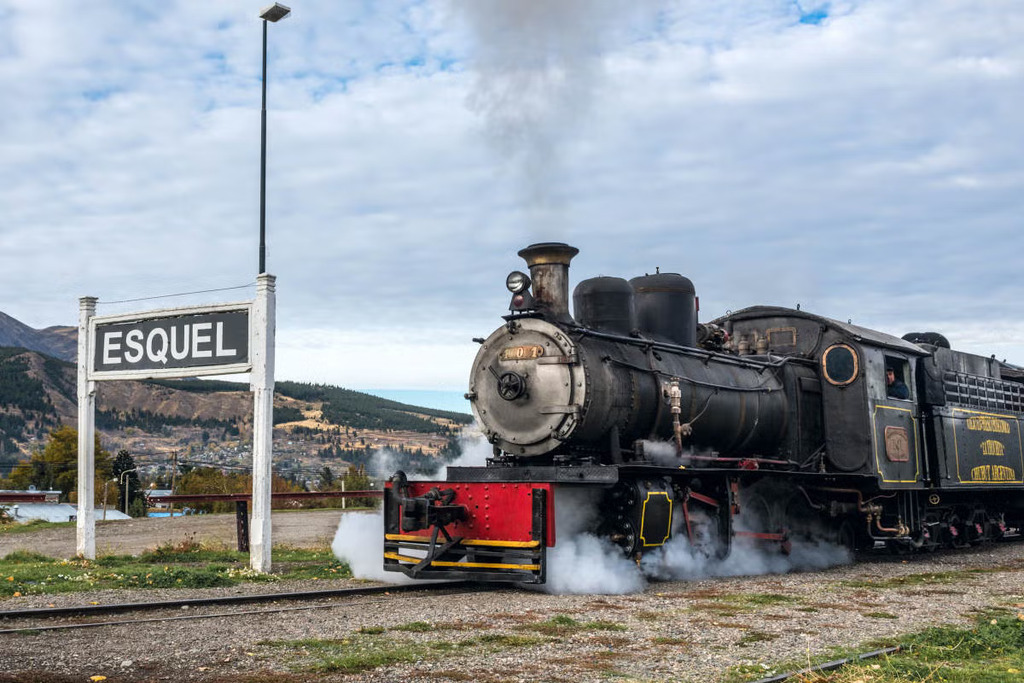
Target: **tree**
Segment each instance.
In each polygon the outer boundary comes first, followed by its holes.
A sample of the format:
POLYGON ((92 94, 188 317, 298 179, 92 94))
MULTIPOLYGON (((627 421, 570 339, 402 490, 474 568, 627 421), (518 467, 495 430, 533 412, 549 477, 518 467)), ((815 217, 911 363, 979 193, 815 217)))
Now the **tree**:
POLYGON ((335 484, 336 478, 330 467, 325 465, 322 469, 319 475, 320 481, 320 490, 332 490, 335 484))
MULTIPOLYGON (((176 493, 187 494, 207 494, 252 493, 252 475, 235 472, 227 473, 213 467, 201 466, 192 469, 178 479, 176 493)), ((301 487, 288 481, 282 476, 276 474, 272 476, 271 487, 272 493, 285 493, 302 491, 301 487)), ((202 502, 194 504, 196 509, 208 512, 230 512, 235 510, 235 502, 220 501, 218 502, 202 502)), ((288 501, 274 501, 273 507, 278 508, 292 506, 288 501)))
POLYGON ((113 478, 117 480, 119 489, 118 509, 133 516, 145 516, 147 512, 138 474, 136 462, 129 451, 122 449, 117 453, 112 466, 113 478), (135 503, 141 501, 141 514, 134 514, 130 511, 138 512, 140 506, 135 503))
MULTIPOLYGON (((72 501, 71 493, 77 489, 78 460, 78 435, 76 429, 65 426, 56 429, 50 433, 50 437, 44 449, 33 454, 29 461, 20 463, 13 470, 9 480, 14 488, 27 489, 30 485, 42 490, 61 490, 61 501, 72 501)), ((102 481, 111 478, 111 458, 109 452, 102 449, 97 434, 94 443, 95 477, 94 491, 102 491, 102 481)))
MULTIPOLYGON (((362 464, 357 467, 350 467, 344 477, 345 489, 350 491, 363 490, 369 490, 373 488, 372 481, 362 464)), ((352 505, 364 507, 377 507, 379 503, 378 498, 355 498, 350 500, 352 505)))

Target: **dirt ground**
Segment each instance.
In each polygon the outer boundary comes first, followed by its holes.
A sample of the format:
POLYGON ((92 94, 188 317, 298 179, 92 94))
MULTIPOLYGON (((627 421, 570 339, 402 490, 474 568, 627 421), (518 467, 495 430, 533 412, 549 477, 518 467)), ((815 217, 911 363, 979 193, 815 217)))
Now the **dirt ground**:
MULTIPOLYGON (((81 618, 47 620, 56 630, 40 631, 37 618, 5 619, 0 637, 0 683, 73 683, 103 679, 110 683, 391 683, 479 682, 484 683, 706 683, 721 681, 729 667, 743 666, 751 680, 805 665, 808 659, 845 647, 864 652, 901 635, 944 623, 965 626, 993 608, 1009 618, 1024 601, 1024 543, 1007 543, 926 555, 888 557, 801 573, 740 577, 711 577, 653 582, 629 594, 554 594, 511 587, 486 591, 401 593, 280 603, 166 610, 114 617, 111 624, 63 630, 81 618)), ((7 609, 234 595, 256 589, 278 592, 347 588, 367 584, 346 578, 253 584, 207 589, 118 589, 56 595, 30 595, 0 600, 7 609)), ((943 678, 941 668, 928 680, 943 678)), ((310 519, 307 512, 292 519, 310 519)))
MULTIPOLYGON (((211 514, 169 518, 142 518, 125 521, 96 522, 96 554, 137 554, 162 544, 179 542, 191 539, 209 546, 223 545, 228 548, 235 548, 237 543, 236 519, 234 514, 211 514)), ((272 514, 272 542, 276 545, 287 545, 297 547, 318 547, 330 545, 343 514, 365 514, 361 512, 347 512, 337 509, 323 510, 275 510, 272 514)), ((29 550, 57 558, 70 558, 76 555, 76 527, 68 526, 20 534, 0 533, 0 558, 15 550, 29 550)))
MULTIPOLYGON (((64 683, 104 679, 111 683, 156 683, 190 681, 209 683, 369 683, 459 681, 490 683, 605 683, 611 679, 639 683, 707 683, 720 680, 729 667, 744 666, 753 679, 781 671, 785 662, 802 662, 838 647, 873 649, 871 643, 941 624, 967 625, 992 609, 1011 615, 1024 604, 1024 541, 912 556, 875 556, 817 571, 755 576, 698 576, 685 580, 652 581, 626 594, 555 594, 513 587, 465 593, 402 593, 257 606, 175 609, 143 616, 164 619, 158 626, 141 625, 133 617, 92 628, 38 631, 36 619, 6 620, 0 640, 0 683, 64 683), (383 652, 409 655, 370 663, 364 670, 325 670, 321 650, 366 658, 383 652), (558 631, 555 620, 574 627, 558 631)), ((189 539, 234 548, 236 522, 231 514, 104 523, 96 528, 99 553, 136 553, 159 544, 189 539)), ((10 597, 0 602, 8 609, 231 595, 252 590, 281 592, 346 588, 366 583, 348 578, 265 583, 203 589, 125 589, 10 597)), ((320 510, 273 512, 273 542, 279 544, 323 546, 331 541, 342 515, 366 513, 320 510)), ((76 529, 68 527, 23 534, 0 534, 0 556, 20 547, 60 557, 74 554, 76 529)), ((379 557, 379 543, 367 551, 379 557)))

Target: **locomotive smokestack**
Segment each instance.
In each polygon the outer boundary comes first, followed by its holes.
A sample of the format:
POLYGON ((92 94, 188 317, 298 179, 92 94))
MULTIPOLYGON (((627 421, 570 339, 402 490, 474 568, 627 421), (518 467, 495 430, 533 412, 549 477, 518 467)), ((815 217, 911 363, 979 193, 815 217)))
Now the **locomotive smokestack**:
POLYGON ((530 275, 533 285, 533 294, 537 309, 556 320, 572 321, 568 306, 569 291, 568 270, 571 259, 579 253, 578 249, 564 243, 548 242, 531 245, 519 251, 518 255, 526 261, 530 271, 530 275))

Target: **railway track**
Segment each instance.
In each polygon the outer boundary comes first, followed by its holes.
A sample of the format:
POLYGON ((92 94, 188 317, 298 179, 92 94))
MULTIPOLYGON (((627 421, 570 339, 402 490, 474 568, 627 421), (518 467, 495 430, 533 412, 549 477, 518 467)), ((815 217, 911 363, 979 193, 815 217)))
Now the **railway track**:
POLYGON ((0 626, 26 620, 30 622, 0 629, 0 635, 33 632, 68 630, 132 624, 247 616, 332 608, 350 604, 346 599, 405 593, 435 594, 440 591, 456 593, 490 590, 495 588, 473 582, 460 581, 425 584, 376 586, 341 589, 221 596, 158 601, 25 609, 0 611, 0 626), (311 601, 334 601, 264 609, 190 613, 126 619, 78 621, 56 624, 49 620, 90 618, 99 615, 120 614, 134 612, 157 612, 163 610, 184 610, 288 602, 306 602, 311 601))
MULTIPOLYGON (((323 603, 253 610, 239 610, 216 612, 207 611, 181 614, 182 610, 289 602, 302 602, 336 600, 401 593, 435 594, 440 591, 456 593, 500 590, 509 588, 507 584, 490 584, 467 581, 447 581, 310 591, 298 591, 190 598, 157 601, 83 605, 12 610, 0 610, 0 636, 7 634, 80 629, 129 624, 233 617, 332 608, 342 606, 344 602, 323 603), (179 614, 131 619, 76 621, 102 615, 124 614, 134 612, 156 612, 162 610, 175 610, 179 614), (71 623, 54 624, 51 620, 76 620, 71 623)), ((855 561, 859 563, 877 563, 902 562, 914 557, 924 560, 925 554, 911 555, 893 554, 881 545, 875 549, 858 551, 855 561)), ((1004 543, 1020 542, 1024 536, 1016 534, 1003 539, 1004 543)), ((963 549, 943 549, 936 555, 940 557, 963 549)))
MULTIPOLYGON (((610 670, 649 680, 713 680, 730 666, 764 661, 764 672, 751 671, 751 679, 769 674, 773 662, 800 660, 833 647, 856 647, 868 637, 883 639, 959 619, 972 611, 1006 603, 1006 595, 1024 595, 1024 546, 1007 544, 899 558, 883 555, 873 562, 795 574, 664 582, 640 593, 627 595, 553 596, 518 589, 477 593, 481 586, 461 584, 262 594, 168 601, 0 612, 0 680, 85 680, 98 673, 112 680, 219 680, 284 676, 314 666, 298 643, 307 638, 366 647, 411 648, 435 641, 461 645, 458 671, 475 672, 531 672, 535 679, 596 680, 610 670), (617 623, 616 632, 587 631, 588 625, 617 623), (929 579, 920 585, 898 582, 902 577, 929 579), (569 630, 551 635, 556 617, 569 630), (523 646, 524 636, 544 641, 523 646), (429 633, 407 627, 430 624, 429 633), (760 597, 779 599, 765 603, 746 600, 760 597)), ((352 681, 407 680, 457 668, 439 651, 413 663, 388 663, 368 672, 337 677, 352 681)), ((759 683, 800 680, 800 670, 759 679, 759 683)))

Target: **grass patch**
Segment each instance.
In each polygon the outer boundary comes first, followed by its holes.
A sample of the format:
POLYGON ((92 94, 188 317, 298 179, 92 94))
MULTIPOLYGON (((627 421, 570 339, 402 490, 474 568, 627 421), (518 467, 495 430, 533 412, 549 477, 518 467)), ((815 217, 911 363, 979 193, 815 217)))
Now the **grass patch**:
POLYGON ((585 622, 578 621, 566 615, 558 615, 545 621, 532 624, 526 624, 518 626, 518 630, 534 630, 546 635, 557 636, 592 630, 601 631, 625 631, 626 627, 620 624, 608 621, 600 620, 585 622))
POLYGON ((358 634, 375 635, 382 634, 386 632, 386 628, 382 627, 374 626, 370 626, 368 627, 362 627, 355 632, 360 633, 358 634))
POLYGON ((137 557, 125 555, 106 555, 93 560, 78 559, 59 560, 35 553, 15 551, 0 560, 0 598, 27 595, 50 594, 121 588, 201 588, 230 586, 248 582, 275 581, 284 578, 338 578, 352 576, 347 565, 336 560, 328 550, 310 550, 282 549, 281 553, 289 561, 277 564, 279 552, 275 547, 275 573, 261 574, 250 570, 248 554, 220 549, 208 549, 185 542, 174 545, 166 544, 137 557))
POLYGON ((834 650, 810 660, 784 662, 771 666, 765 664, 747 665, 731 668, 723 678, 723 683, 737 683, 786 671, 800 669, 834 659, 849 657, 857 653, 897 645, 905 649, 891 655, 846 665, 837 671, 803 675, 798 680, 802 683, 919 683, 941 681, 945 683, 1019 683, 1024 677, 1024 614, 1016 611, 996 610, 979 615, 973 627, 941 626, 897 638, 870 642, 855 650, 834 650))
POLYGON ((328 579, 351 578, 352 574, 348 564, 337 559, 329 548, 312 549, 285 547, 278 548, 274 547, 273 554, 274 574, 282 579, 293 580, 309 579, 314 580, 328 579))
POLYGON ((471 681, 474 683, 488 683, 501 679, 495 679, 485 675, 481 676, 476 673, 468 673, 464 671, 450 670, 432 671, 427 672, 421 671, 414 671, 410 673, 414 677, 423 677, 432 680, 467 681, 471 681))
POLYGON ((224 548, 214 548, 195 541, 194 535, 190 535, 176 543, 169 541, 157 546, 156 548, 143 551, 139 557, 140 561, 156 564, 163 563, 190 563, 199 561, 206 562, 226 562, 245 561, 248 555, 235 551, 231 551, 224 548))
POLYGON ((10 553, 4 557, 4 561, 13 564, 11 565, 36 563, 41 562, 48 562, 54 559, 50 557, 37 552, 22 550, 18 550, 10 553))
POLYGON ((616 668, 617 661, 623 658, 624 653, 613 651, 601 651, 590 653, 586 656, 556 657, 549 660, 561 671, 571 672, 576 677, 580 677, 586 680, 593 680, 593 675, 597 674, 600 678, 622 678, 628 675, 616 668))
POLYGON ((391 630, 395 631, 418 632, 430 632, 436 630, 434 626, 426 622, 420 621, 415 621, 407 624, 391 627, 391 630))
MULTIPOLYGON (((800 670, 825 662, 858 655, 857 649, 833 647, 827 649, 823 654, 812 657, 802 657, 784 660, 770 664, 762 662, 743 664, 730 667, 720 678, 719 683, 746 683, 750 681, 787 672, 800 670)), ((810 679, 803 677, 788 679, 794 683, 807 683, 810 679)), ((873 679, 867 679, 861 683, 882 683, 882 681, 873 679)), ((865 647, 860 652, 867 651, 873 648, 865 647)), ((819 679, 815 679, 815 683, 824 683, 819 679)))
POLYGON ((743 647, 752 644, 771 641, 777 638, 776 635, 756 630, 748 630, 737 641, 736 645, 743 647))
POLYGON ((949 584, 958 583, 974 575, 1001 572, 1007 570, 1000 568, 977 568, 957 571, 923 573, 911 574, 883 579, 853 579, 841 581, 838 585, 849 588, 886 589, 949 584))
POLYGON ((486 634, 473 639, 470 643, 479 643, 485 645, 493 646, 497 648, 511 648, 528 647, 541 644, 547 642, 547 639, 537 636, 517 634, 486 634))
POLYGON ((724 594, 716 597, 717 600, 745 608, 750 608, 766 606, 793 605, 801 603, 802 599, 782 594, 766 593, 739 593, 737 594, 724 594))
MULTIPOLYGON (((293 671, 310 671, 320 673, 355 673, 397 664, 431 659, 463 653, 474 647, 479 647, 488 652, 496 652, 504 649, 530 647, 546 643, 548 639, 538 636, 515 634, 487 634, 458 641, 439 640, 417 641, 385 635, 385 629, 363 628, 348 638, 329 640, 308 639, 287 641, 265 641, 261 645, 283 650, 293 671)), ((413 628, 393 627, 390 631, 422 632, 419 626, 413 628)), ((416 625, 426 622, 411 622, 416 625)))
POLYGON ((36 519, 24 523, 6 524, 0 525, 0 535, 28 533, 49 529, 75 527, 77 522, 50 522, 36 519))
POLYGON ((677 637, 655 637, 651 639, 651 643, 658 645, 682 646, 687 647, 691 645, 692 641, 689 639, 677 637))
POLYGON ((633 617, 641 621, 657 621, 666 616, 666 613, 647 610, 641 610, 633 613, 633 617))
POLYGON ((864 613, 863 616, 868 618, 879 619, 885 619, 894 620, 898 619, 898 616, 894 614, 882 611, 872 612, 864 613))
POLYGON ((323 673, 333 672, 354 673, 398 663, 415 661, 429 654, 429 648, 424 644, 404 643, 400 644, 384 637, 369 636, 330 640, 307 639, 288 641, 272 641, 264 644, 274 647, 287 649, 296 656, 311 663, 301 665, 297 668, 323 673))
POLYGON ((759 608, 784 605, 791 606, 803 602, 800 598, 774 593, 738 593, 732 594, 707 592, 699 596, 709 602, 698 602, 688 609, 692 612, 705 612, 724 617, 736 616, 740 614, 755 611, 759 608))
POLYGON ((717 616, 726 617, 733 617, 748 611, 750 608, 738 605, 713 602, 701 602, 691 606, 686 610, 690 612, 706 613, 717 616))

